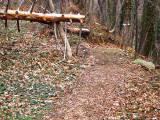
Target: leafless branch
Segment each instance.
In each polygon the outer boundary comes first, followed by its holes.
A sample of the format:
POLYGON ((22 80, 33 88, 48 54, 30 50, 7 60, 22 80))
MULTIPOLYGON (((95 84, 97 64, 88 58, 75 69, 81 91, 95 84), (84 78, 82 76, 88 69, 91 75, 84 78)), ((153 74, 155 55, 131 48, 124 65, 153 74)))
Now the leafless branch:
POLYGON ((7 0, 7 4, 5 12, 7 12, 8 8, 9 8, 10 0, 7 0))
POLYGON ((18 8, 18 12, 24 2, 24 0, 22 0, 18 8))
MULTIPOLYGON (((36 7, 41 8, 44 10, 45 10, 45 8, 41 5, 37 5, 35 4, 36 7)), ((50 11, 46 9, 46 11, 46 12, 51 13, 50 11)), ((30 0, 28 1, 31 3, 34 3, 30 0)))
POLYGON ((34 12, 33 11, 33 10, 36 0, 34 0, 32 3, 32 5, 30 9, 30 13, 34 12))
POLYGON ((48 0, 47 0, 44 11, 44 15, 46 13, 49 2, 48 0))

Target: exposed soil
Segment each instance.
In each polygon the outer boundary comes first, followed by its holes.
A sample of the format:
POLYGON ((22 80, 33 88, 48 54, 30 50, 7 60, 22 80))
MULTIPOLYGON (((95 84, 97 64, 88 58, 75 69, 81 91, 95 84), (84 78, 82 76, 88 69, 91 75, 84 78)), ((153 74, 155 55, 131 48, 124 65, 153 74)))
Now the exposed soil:
MULTIPOLYGON (((131 59, 126 58, 129 56, 125 52, 118 48, 114 46, 100 46, 92 48, 87 44, 82 44, 81 49, 88 60, 88 62, 90 65, 85 72, 81 77, 78 83, 75 87, 71 89, 61 98, 57 101, 53 107, 54 112, 49 114, 45 116, 45 119, 56 120, 95 120, 114 119, 127 118, 126 107, 128 103, 129 99, 128 100, 129 92, 126 91, 127 86, 127 81, 135 77, 137 81, 140 76, 142 76, 146 73, 151 74, 142 68, 137 68, 135 72, 133 69, 135 66, 131 63, 131 59)), ((138 116, 142 116, 138 113, 131 116, 135 118, 138 116)), ((148 118, 153 117, 152 115, 148 118)))

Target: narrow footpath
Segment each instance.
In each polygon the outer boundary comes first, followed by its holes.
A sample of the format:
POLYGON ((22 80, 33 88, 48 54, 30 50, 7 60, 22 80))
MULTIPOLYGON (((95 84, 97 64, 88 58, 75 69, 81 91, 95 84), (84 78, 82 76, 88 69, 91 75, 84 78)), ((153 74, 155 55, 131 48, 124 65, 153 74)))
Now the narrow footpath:
MULTIPOLYGON (((136 72, 133 72, 131 61, 128 59, 126 53, 124 53, 121 49, 114 47, 103 47, 87 48, 85 45, 85 50, 83 50, 87 52, 88 60, 90 65, 91 66, 87 68, 85 72, 81 77, 78 84, 73 88, 70 90, 60 99, 56 103, 53 107, 56 110, 48 116, 45 117, 45 119, 50 120, 101 120, 114 119, 118 120, 118 119, 126 117, 126 111, 125 113, 126 105, 126 101, 130 95, 128 94, 126 90, 127 86, 126 81, 127 80, 136 76, 138 80, 138 76, 136 72)), ((139 74, 140 77, 142 75, 144 71, 139 74)))

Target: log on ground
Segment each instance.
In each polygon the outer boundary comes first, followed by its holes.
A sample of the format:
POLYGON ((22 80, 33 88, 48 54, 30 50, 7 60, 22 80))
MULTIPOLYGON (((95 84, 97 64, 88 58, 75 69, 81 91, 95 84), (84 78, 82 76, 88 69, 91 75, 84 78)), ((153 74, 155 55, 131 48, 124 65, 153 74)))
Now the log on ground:
MULTIPOLYGON (((76 33, 74 34, 79 34, 80 32, 80 28, 78 27, 68 27, 67 30, 67 32, 76 33)), ((90 31, 89 29, 83 28, 82 29, 82 35, 89 35, 90 31)))

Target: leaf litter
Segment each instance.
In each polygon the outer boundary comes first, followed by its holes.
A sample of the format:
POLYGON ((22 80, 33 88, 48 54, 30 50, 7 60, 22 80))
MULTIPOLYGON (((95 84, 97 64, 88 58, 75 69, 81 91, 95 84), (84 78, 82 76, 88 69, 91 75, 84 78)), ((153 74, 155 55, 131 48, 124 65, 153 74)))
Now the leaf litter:
POLYGON ((0 115, 0 119, 32 119, 38 116, 42 116, 46 111, 50 111, 49 106, 55 102, 58 98, 62 96, 67 89, 77 83, 77 79, 84 70, 85 69, 82 65, 81 61, 76 58, 76 57, 71 60, 63 60, 63 55, 60 50, 56 49, 55 41, 50 38, 54 36, 46 36, 45 34, 41 35, 38 28, 42 25, 35 23, 21 22, 21 33, 15 32, 15 23, 10 20, 10 27, 7 32, 7 36, 8 42, 5 38, 5 28, 0 23, 2 30, 1 28, 0 32, 4 34, 0 34, 1 42, 1 50, 4 55, 0 55, 0 115), (34 27, 34 32, 31 31, 34 27))
MULTIPOLYGON (((132 64, 132 56, 125 52, 118 49, 114 44, 108 44, 104 46, 92 46, 88 44, 84 44, 80 46, 82 51, 78 57, 75 57, 70 60, 63 60, 63 55, 57 47, 50 35, 48 35, 48 31, 38 31, 41 25, 36 23, 30 23, 21 21, 21 33, 15 32, 16 24, 11 23, 7 33, 7 39, 5 35, 4 25, 0 24, 1 29, 0 32, 0 49, 0 102, 0 119, 34 119, 41 118, 45 115, 44 119, 48 118, 53 119, 65 119, 69 118, 78 119, 150 119, 159 119, 159 112, 160 108, 159 103, 159 93, 160 77, 159 73, 148 71, 138 65, 132 64), (88 64, 91 66, 85 70, 88 64), (69 88, 70 92, 67 91, 69 88)), ((70 38, 69 36, 71 45, 75 45, 75 39, 79 38, 74 36, 70 38)))
POLYGON ((83 45, 87 47, 90 50, 88 58, 93 58, 94 62, 91 62, 92 65, 86 69, 85 73, 82 75, 77 86, 67 93, 53 106, 52 107, 55 111, 47 114, 44 119, 50 120, 54 119, 55 120, 63 120, 70 119, 77 120, 75 119, 86 120, 102 120, 135 119, 151 119, 158 120, 160 116, 159 107, 159 93, 160 75, 158 71, 148 71, 140 66, 132 63, 134 59, 131 55, 112 44, 108 44, 103 46, 93 46, 93 47, 88 44, 83 43, 83 45))

